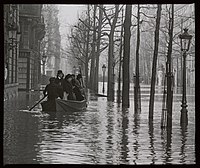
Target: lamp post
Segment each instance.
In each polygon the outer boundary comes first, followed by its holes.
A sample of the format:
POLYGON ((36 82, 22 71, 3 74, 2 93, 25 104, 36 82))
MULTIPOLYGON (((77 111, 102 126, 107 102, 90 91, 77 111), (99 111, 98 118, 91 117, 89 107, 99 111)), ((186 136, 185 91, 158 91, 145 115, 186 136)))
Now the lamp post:
POLYGON ((105 92, 104 87, 104 80, 106 68, 105 64, 104 63, 102 67, 103 75, 103 90, 102 91, 104 95, 104 90, 105 92))
POLYGON ((185 28, 184 31, 184 33, 179 35, 179 36, 181 43, 181 51, 183 51, 183 83, 182 81, 183 85, 182 99, 182 103, 181 108, 182 106, 181 113, 181 122, 185 120, 182 120, 187 117, 187 108, 186 91, 186 58, 187 54, 186 53, 189 49, 191 40, 193 36, 188 34, 188 29, 185 28))
POLYGON ((75 75, 76 71, 76 66, 73 66, 73 72, 75 75))
POLYGON ((43 54, 42 58, 43 68, 43 75, 45 75, 45 66, 47 55, 46 56, 44 51, 43 54))

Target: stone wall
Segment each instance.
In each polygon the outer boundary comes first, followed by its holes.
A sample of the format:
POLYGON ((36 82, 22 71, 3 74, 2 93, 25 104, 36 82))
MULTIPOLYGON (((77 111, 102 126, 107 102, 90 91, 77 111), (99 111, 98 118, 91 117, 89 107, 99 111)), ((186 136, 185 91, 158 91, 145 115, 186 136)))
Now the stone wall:
POLYGON ((18 83, 13 83, 15 84, 8 84, 4 85, 4 101, 9 100, 18 96, 18 83))

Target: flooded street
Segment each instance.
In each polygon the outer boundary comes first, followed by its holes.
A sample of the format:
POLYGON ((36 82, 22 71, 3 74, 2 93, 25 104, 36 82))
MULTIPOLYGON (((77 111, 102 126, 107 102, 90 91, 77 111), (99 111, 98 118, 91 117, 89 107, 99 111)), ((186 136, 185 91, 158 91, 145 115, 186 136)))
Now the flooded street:
POLYGON ((107 102, 107 97, 96 97, 89 94, 88 97, 89 102, 87 110, 83 112, 73 112, 69 114, 59 112, 57 113, 49 113, 41 112, 41 106, 39 105, 31 112, 27 112, 28 106, 31 106, 43 96, 36 92, 28 94, 25 92, 19 92, 19 98, 4 102, 4 137, 3 148, 4 164, 167 164, 196 164, 195 153, 195 96, 187 96, 188 106, 188 124, 185 128, 180 126, 181 95, 174 98, 173 109, 172 134, 167 134, 166 129, 161 129, 161 124, 162 100, 156 99, 154 110, 154 119, 153 124, 149 124, 148 119, 148 109, 149 99, 145 96, 141 96, 142 100, 142 108, 140 113, 134 114, 134 103, 133 96, 130 96, 131 100, 131 107, 125 111, 114 102, 107 102))

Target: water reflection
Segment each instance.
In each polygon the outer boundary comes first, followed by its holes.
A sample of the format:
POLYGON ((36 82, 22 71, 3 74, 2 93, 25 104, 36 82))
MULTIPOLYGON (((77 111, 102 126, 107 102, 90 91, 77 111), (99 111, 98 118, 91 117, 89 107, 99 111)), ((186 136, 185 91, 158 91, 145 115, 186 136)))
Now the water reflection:
MULTIPOLYGON (((83 112, 79 112, 65 113, 61 112, 57 113, 51 112, 46 113, 39 111, 36 113, 24 113, 17 110, 22 107, 27 109, 27 103, 32 105, 39 99, 39 95, 28 95, 24 94, 18 101, 9 102, 5 102, 4 111, 4 163, 30 163, 51 164, 55 163, 64 164, 128 164, 150 164, 195 163, 194 138, 195 129, 194 116, 195 111, 192 102, 188 108, 190 108, 188 121, 188 125, 180 125, 180 102, 174 103, 175 111, 173 114, 173 126, 171 130, 165 127, 160 128, 160 120, 161 114, 159 105, 155 103, 155 116, 153 122, 148 122, 148 103, 142 101, 142 111, 138 113, 134 113, 134 101, 129 109, 122 108, 113 102, 107 102, 107 98, 103 97, 95 97, 94 95, 87 97, 90 101, 87 110, 83 112)), ((42 108, 38 106, 37 109, 42 108)))
POLYGON ((179 163, 185 163, 186 161, 186 156, 187 158, 186 153, 186 148, 187 134, 187 123, 181 123, 181 145, 182 143, 181 148, 180 154, 181 158, 180 157, 181 162, 179 163))
POLYGON ((134 123, 133 131, 135 138, 135 142, 133 143, 134 147, 134 153, 135 159, 133 161, 136 165, 136 162, 138 158, 139 153, 139 149, 137 148, 139 148, 139 144, 138 139, 139 135, 140 123, 140 110, 139 112, 135 112, 133 118, 134 116, 134 121, 133 119, 134 123))
POLYGON ((128 145, 128 119, 127 115, 128 117, 128 111, 129 113, 128 109, 124 108, 122 108, 122 137, 121 150, 122 158, 121 156, 122 162, 127 163, 128 161, 128 150, 129 152, 128 145))
POLYGON ((106 142, 107 146, 106 147, 106 163, 109 164, 110 164, 113 158, 114 153, 113 146, 113 145, 115 141, 113 140, 114 138, 113 139, 114 133, 114 126, 113 119, 115 116, 114 112, 113 111, 114 103, 112 102, 107 102, 107 110, 106 114, 107 122, 106 129, 107 133, 106 142))
POLYGON ((22 112, 18 111, 19 105, 19 103, 16 98, 7 102, 5 102, 4 107, 8 109, 9 110, 4 110, 4 139, 3 143, 4 149, 3 148, 4 154, 4 164, 8 163, 11 164, 22 164, 26 163, 29 164, 33 164, 38 163, 38 161, 33 159, 36 158, 37 153, 34 146, 39 140, 37 136, 38 132, 38 130, 36 126, 35 128, 35 124, 39 124, 38 123, 37 119, 27 114, 22 114, 22 112))
POLYGON ((155 154, 154 143, 154 130, 153 123, 150 119, 149 124, 149 130, 150 144, 150 148, 151 154, 150 154, 152 158, 152 163, 150 164, 155 164, 156 152, 155 154))

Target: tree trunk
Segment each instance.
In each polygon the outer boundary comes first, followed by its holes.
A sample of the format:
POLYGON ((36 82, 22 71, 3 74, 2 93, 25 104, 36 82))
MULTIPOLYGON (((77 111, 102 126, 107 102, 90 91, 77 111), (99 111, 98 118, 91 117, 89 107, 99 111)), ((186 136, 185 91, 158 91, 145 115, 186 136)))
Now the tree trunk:
POLYGON ((130 44, 131 30, 130 32, 131 23, 132 5, 126 5, 125 17, 124 28, 124 49, 123 66, 123 80, 122 97, 122 107, 127 108, 129 108, 130 104, 129 100, 129 96, 130 80, 129 72, 130 54, 130 44))
POLYGON ((96 15, 96 11, 97 5, 94 5, 93 21, 93 37, 92 52, 91 62, 90 75, 90 90, 91 88, 94 92, 94 84, 95 68, 96 52, 96 29, 95 30, 96 25, 95 22, 96 18, 95 20, 96 15))
POLYGON ((153 118, 154 104, 155 85, 156 81, 156 68, 158 52, 159 38, 159 31, 161 15, 162 5, 160 4, 156 5, 158 6, 157 13, 156 25, 155 34, 155 43, 154 50, 153 61, 152 70, 151 87, 150 95, 149 112, 149 118, 152 122, 153 118))
POLYGON ((172 17, 170 18, 169 25, 169 40, 167 56, 167 68, 166 66, 167 74, 167 126, 169 129, 172 125, 172 105, 173 95, 172 84, 173 80, 171 79, 173 79, 172 68, 174 66, 171 66, 172 62, 171 60, 172 50, 173 33, 174 19, 174 6, 172 3, 172 17))
MULTIPOLYGON (((89 35, 90 31, 88 27, 87 29, 87 35, 86 39, 87 37, 86 42, 86 50, 85 65, 85 70, 86 82, 86 86, 88 89, 88 64, 89 58, 88 60, 89 50, 89 35)), ((90 24, 90 14, 89 10, 90 12, 89 6, 90 5, 87 6, 88 10, 87 8, 88 12, 88 22, 87 23, 89 27, 90 24)))
POLYGON ((98 92, 98 87, 99 71, 99 65, 100 49, 101 34, 102 20, 103 10, 102 12, 103 5, 100 5, 99 10, 99 19, 98 28, 97 47, 96 61, 96 65, 95 78, 95 86, 94 90, 97 94, 98 92))
POLYGON ((114 53, 113 55, 114 51, 114 33, 117 20, 119 11, 119 5, 115 5, 115 15, 111 26, 111 30, 109 36, 109 42, 108 59, 108 84, 107 91, 108 101, 114 101, 114 82, 115 84, 114 77, 114 53))
POLYGON ((139 55, 140 39, 140 7, 138 3, 138 11, 137 26, 137 40, 136 55, 136 67, 135 71, 136 73, 135 80, 134 95, 134 102, 135 112, 136 112, 141 109, 141 105, 140 94, 139 96, 140 92, 139 76, 139 55))
POLYGON ((123 39, 123 26, 124 28, 123 21, 123 8, 122 11, 122 19, 121 34, 120 45, 119 60, 119 67, 118 82, 118 90, 117 99, 117 103, 120 103, 121 101, 121 71, 122 57, 123 42, 122 37, 123 39))

